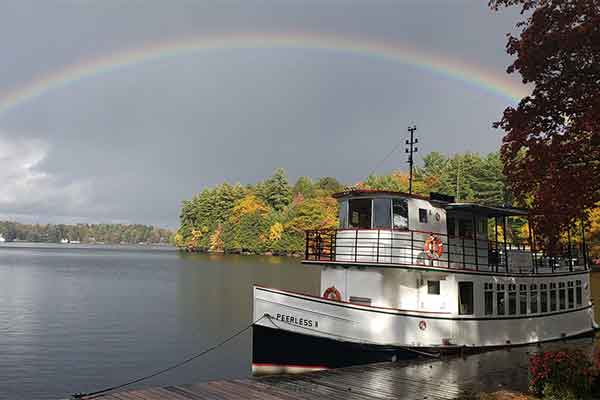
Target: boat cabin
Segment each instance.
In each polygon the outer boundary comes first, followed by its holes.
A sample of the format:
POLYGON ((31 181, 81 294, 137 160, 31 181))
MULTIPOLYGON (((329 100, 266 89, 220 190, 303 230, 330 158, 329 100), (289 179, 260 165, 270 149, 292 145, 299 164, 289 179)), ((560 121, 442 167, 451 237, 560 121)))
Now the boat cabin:
MULTIPOLYGON (((528 214, 525 210, 503 207, 493 207, 470 203, 458 203, 448 196, 432 194, 429 198, 397 192, 364 190, 354 190, 334 195, 339 203, 339 225, 338 229, 307 231, 305 263, 322 265, 321 290, 333 288, 339 291, 341 300, 366 305, 434 312, 452 312, 469 315, 484 315, 486 311, 504 312, 505 300, 511 302, 506 308, 507 314, 513 300, 512 288, 518 285, 528 293, 536 276, 588 270, 584 237, 579 243, 570 243, 563 256, 550 256, 534 246, 531 231, 523 239, 510 234, 509 224, 526 225, 528 214), (485 301, 486 291, 492 287, 495 292, 492 298, 485 301), (496 289, 504 294, 496 295, 496 289)), ((549 278, 543 285, 571 285, 574 289, 576 283, 549 278)), ((527 309, 534 307, 528 301, 527 309)))

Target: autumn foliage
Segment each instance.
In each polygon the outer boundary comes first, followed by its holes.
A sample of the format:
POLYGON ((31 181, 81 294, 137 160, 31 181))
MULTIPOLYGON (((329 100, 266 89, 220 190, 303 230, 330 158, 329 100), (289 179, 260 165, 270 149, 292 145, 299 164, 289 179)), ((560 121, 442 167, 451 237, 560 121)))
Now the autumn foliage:
POLYGON ((553 217, 536 219, 537 228, 551 237, 556 237, 558 230, 572 219, 580 217, 600 200, 600 92, 600 0, 490 0, 490 6, 494 9, 510 6, 520 7, 525 19, 518 24, 519 36, 508 35, 507 52, 516 59, 508 68, 509 73, 519 72, 524 83, 532 85, 532 93, 521 100, 517 107, 507 107, 500 121, 494 125, 506 131, 501 152, 505 174, 515 196, 523 202, 527 202, 540 214, 553 217))

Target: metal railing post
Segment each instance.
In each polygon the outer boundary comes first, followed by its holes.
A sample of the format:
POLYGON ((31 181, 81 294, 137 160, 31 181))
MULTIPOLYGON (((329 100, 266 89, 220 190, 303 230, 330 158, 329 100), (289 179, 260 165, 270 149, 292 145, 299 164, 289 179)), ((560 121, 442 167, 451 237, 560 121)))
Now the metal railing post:
POLYGON ((308 229, 305 233, 305 259, 308 260, 309 260, 309 238, 310 232, 308 229))
POLYGON ((414 263, 414 233, 412 230, 410 231, 411 235, 410 254, 411 265, 415 264, 414 263))
POLYGON ((450 257, 451 250, 450 241, 450 237, 451 236, 447 235, 447 247, 448 245, 447 253, 447 267, 450 268, 451 268, 451 255, 450 257))
POLYGON ((357 262, 357 253, 358 245, 357 247, 358 241, 358 229, 356 229, 355 232, 355 241, 354 246, 355 260, 353 261, 357 262))
POLYGON ((464 269, 468 269, 466 265, 466 261, 465 246, 465 238, 466 237, 462 236, 462 261, 463 267, 464 269))
POLYGON ((334 261, 334 241, 336 234, 336 232, 337 231, 333 230, 330 236, 330 250, 329 248, 330 255, 330 261, 334 261))
POLYGON ((378 228, 377 241, 377 247, 376 258, 376 262, 379 263, 379 256, 380 238, 380 234, 381 230, 379 229, 378 228))

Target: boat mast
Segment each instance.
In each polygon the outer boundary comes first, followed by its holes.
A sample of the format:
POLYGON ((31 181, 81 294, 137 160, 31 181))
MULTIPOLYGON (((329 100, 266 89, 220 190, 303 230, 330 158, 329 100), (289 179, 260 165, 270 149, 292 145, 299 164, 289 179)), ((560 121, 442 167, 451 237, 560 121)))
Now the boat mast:
POLYGON ((410 140, 406 140, 406 145, 410 146, 405 149, 405 152, 409 154, 408 158, 409 170, 409 194, 412 194, 413 170, 413 154, 417 152, 418 148, 413 146, 418 143, 418 138, 414 138, 414 133, 417 129, 416 125, 407 127, 410 134, 410 140))

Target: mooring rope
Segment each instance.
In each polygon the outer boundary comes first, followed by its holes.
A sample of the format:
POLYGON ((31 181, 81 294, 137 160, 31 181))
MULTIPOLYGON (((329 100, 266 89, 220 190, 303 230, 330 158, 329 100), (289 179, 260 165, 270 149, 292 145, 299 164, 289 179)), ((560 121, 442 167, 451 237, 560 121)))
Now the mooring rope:
MULTIPOLYGON (((274 320, 272 316, 268 314, 266 314, 262 317, 266 317, 270 321, 272 325, 278 329, 282 329, 275 321, 284 323, 291 326, 298 327, 305 330, 314 332, 319 333, 321 338, 324 332, 311 328, 297 325, 289 323, 284 321, 274 320)), ((326 333, 327 335, 338 338, 343 339, 350 340, 356 343, 368 344, 377 345, 381 345, 381 344, 374 342, 343 335, 332 333, 326 333)), ((406 351, 411 352, 428 357, 435 358, 439 358, 441 355, 426 352, 414 349, 414 348, 396 345, 389 345, 406 351)))
POLYGON ((111 392, 152 378, 184 365, 207 354, 212 351, 224 345, 249 330, 253 326, 269 315, 265 314, 242 329, 213 346, 197 354, 191 356, 177 363, 150 374, 127 382, 90 393, 79 393, 71 395, 71 399, 84 400, 89 400, 103 396, 111 392))

